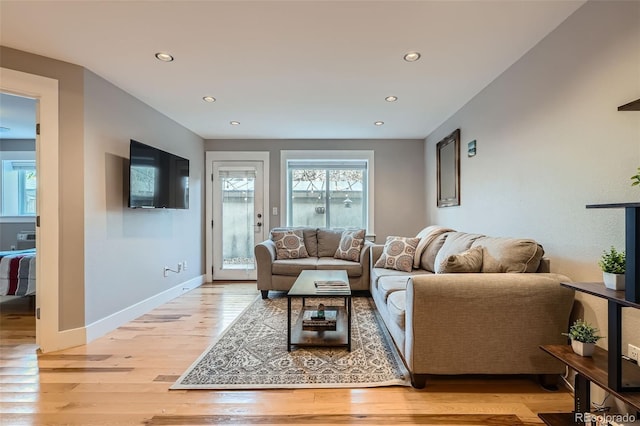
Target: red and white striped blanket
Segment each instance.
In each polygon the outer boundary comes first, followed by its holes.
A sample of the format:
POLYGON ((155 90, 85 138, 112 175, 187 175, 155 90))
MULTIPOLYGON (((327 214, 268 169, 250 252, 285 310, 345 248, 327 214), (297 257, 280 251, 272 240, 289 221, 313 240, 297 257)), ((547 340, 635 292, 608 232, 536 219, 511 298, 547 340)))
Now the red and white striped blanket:
POLYGON ((19 296, 34 295, 36 291, 36 253, 35 249, 27 249, 29 250, 9 251, 0 252, 0 296, 6 295, 19 296))

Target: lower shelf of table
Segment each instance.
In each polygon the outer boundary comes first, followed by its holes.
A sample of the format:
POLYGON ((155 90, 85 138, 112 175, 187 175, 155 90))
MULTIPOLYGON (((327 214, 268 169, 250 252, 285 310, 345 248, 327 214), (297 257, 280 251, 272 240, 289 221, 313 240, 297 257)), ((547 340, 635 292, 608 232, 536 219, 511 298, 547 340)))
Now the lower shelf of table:
MULTIPOLYGON (((334 346, 341 346, 348 347, 348 332, 347 334, 348 320, 345 306, 327 306, 324 310, 337 310, 337 316, 336 331, 327 330, 323 331, 308 331, 302 329, 302 312, 298 317, 295 323, 292 327, 291 334, 291 344, 294 346, 317 346, 321 347, 334 346)), ((316 308, 306 307, 305 310, 311 310, 316 308)))
POLYGON ((538 416, 546 425, 553 426, 573 426, 579 424, 574 421, 574 413, 539 413, 538 416))

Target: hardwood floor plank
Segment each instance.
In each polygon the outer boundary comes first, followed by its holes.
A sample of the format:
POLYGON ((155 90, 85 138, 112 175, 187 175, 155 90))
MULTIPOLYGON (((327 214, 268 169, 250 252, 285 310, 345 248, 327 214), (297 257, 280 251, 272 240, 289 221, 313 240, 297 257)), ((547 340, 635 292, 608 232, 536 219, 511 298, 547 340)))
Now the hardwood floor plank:
POLYGON ((79 354, 76 355, 72 354, 65 354, 55 353, 53 354, 43 354, 38 357, 38 361, 51 361, 55 360, 66 361, 103 361, 108 359, 113 356, 109 354, 100 355, 94 354, 96 355, 86 354, 87 355, 79 354))
POLYGON ((10 425, 67 425, 258 424, 311 424, 315 425, 358 424, 507 425, 541 425, 537 412, 571 411, 574 401, 568 391, 546 392, 531 377, 501 376, 470 376, 432 377, 424 390, 402 387, 350 389, 288 389, 207 391, 169 390, 170 386, 208 346, 212 344, 246 307, 259 297, 255 284, 215 283, 201 286, 86 345, 52 353, 38 355, 33 334, 34 327, 33 312, 26 310, 22 313, 0 311, 0 423, 10 425))
POLYGON ((155 416, 147 424, 151 426, 170 425, 233 425, 255 424, 268 425, 274 424, 317 425, 350 425, 354 424, 379 425, 508 425, 517 426, 523 424, 515 415, 384 415, 368 415, 348 414, 346 415, 319 415, 271 416, 155 416))
POLYGON ((179 379, 180 375, 159 375, 153 380, 156 382, 166 382, 173 383, 179 379))

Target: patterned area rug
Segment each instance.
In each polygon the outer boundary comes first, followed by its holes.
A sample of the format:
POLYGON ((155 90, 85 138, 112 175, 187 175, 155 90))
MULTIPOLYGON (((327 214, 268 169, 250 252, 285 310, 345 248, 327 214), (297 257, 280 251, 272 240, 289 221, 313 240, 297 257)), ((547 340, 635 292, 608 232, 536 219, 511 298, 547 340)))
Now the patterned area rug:
MULTIPOLYGON (((264 300, 258 297, 223 333, 219 340, 208 348, 174 384, 170 389, 253 389, 276 388, 350 388, 400 385, 410 386, 409 375, 375 309, 372 299, 365 297, 353 297, 352 330, 352 349, 350 353, 344 348, 299 347, 287 353, 287 297, 277 297, 264 300)), ((298 314, 301 303, 300 299, 293 299, 294 319, 298 314)))

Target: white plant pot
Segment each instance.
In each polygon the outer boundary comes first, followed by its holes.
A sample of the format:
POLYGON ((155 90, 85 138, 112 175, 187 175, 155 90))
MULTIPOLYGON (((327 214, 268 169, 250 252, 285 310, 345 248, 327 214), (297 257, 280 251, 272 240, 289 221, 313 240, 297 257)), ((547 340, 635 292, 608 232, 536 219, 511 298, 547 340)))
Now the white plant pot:
POLYGON ((596 343, 588 343, 580 342, 576 340, 572 340, 571 343, 573 351, 577 354, 583 356, 588 357, 592 356, 595 349, 596 343))
POLYGON ((603 278, 605 286, 610 289, 615 290, 625 290, 625 274, 616 274, 605 272, 603 272, 603 278))

